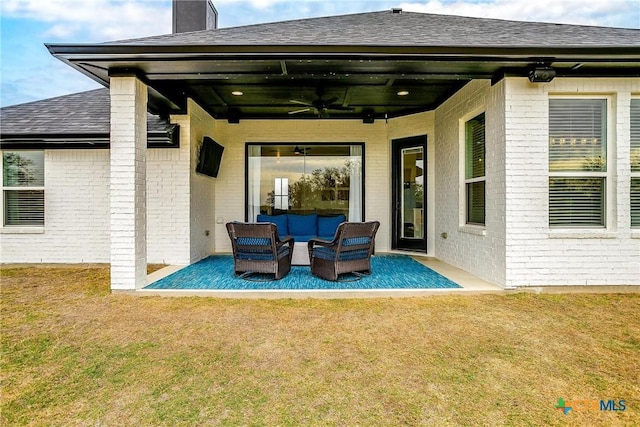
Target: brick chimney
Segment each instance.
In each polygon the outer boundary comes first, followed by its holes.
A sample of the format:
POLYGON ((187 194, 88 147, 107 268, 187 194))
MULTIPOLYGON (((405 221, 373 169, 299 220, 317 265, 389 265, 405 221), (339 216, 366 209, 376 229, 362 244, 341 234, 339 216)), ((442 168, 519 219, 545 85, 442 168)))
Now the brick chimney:
POLYGON ((216 29, 218 24, 218 14, 211 0, 173 0, 173 20, 172 33, 178 33, 216 29))

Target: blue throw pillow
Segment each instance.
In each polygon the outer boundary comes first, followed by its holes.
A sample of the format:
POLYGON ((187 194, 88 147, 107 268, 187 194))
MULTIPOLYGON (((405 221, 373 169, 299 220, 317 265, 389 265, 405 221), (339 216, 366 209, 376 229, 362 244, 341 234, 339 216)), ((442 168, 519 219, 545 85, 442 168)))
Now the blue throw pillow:
POLYGON ((288 227, 287 214, 279 215, 265 215, 259 214, 257 217, 257 222, 270 222, 275 224, 278 230, 278 235, 281 237, 285 236, 289 234, 288 227))
POLYGON ((346 221, 346 218, 344 214, 339 215, 323 217, 323 216, 318 217, 318 236, 331 236, 331 240, 335 235, 335 233, 340 223, 346 221))
POLYGON ((317 235, 317 223, 318 215, 316 214, 304 215, 288 214, 288 220, 289 234, 294 236, 299 235, 317 235))

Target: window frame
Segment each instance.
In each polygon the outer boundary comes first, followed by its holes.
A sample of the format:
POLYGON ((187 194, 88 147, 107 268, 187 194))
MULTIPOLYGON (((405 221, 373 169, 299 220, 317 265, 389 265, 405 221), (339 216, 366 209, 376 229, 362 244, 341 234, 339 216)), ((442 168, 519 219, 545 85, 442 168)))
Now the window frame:
MULTIPOLYGON (((615 193, 613 189, 613 175, 616 169, 615 158, 615 111, 613 107, 613 100, 612 95, 600 94, 571 95, 567 94, 554 94, 548 96, 549 103, 554 99, 597 100, 604 100, 605 113, 606 117, 603 123, 606 128, 604 134, 606 138, 605 157, 606 171, 551 171, 549 165, 549 146, 547 145, 547 170, 548 174, 547 181, 547 225, 550 231, 569 231, 573 230, 594 232, 611 230, 614 226, 615 216, 613 212, 615 205, 615 193), (604 205, 602 209, 602 225, 588 225, 584 224, 566 225, 551 225, 550 220, 551 211, 550 202, 550 178, 604 178, 603 193, 602 198, 604 205)), ((547 143, 549 145, 551 115, 547 119, 547 143)))
POLYGON ((487 205, 486 196, 486 158, 487 146, 486 142, 487 138, 486 125, 486 109, 482 108, 467 115, 460 120, 461 136, 461 202, 460 221, 461 227, 471 230, 476 229, 484 230, 486 226, 486 209, 487 205), (467 129, 469 122, 483 115, 485 129, 484 134, 484 175, 477 177, 467 178, 466 172, 467 170, 467 129), (469 185, 484 182, 484 222, 470 222, 469 186, 469 185))
POLYGON ((45 211, 46 203, 45 195, 46 189, 46 155, 45 150, 27 149, 14 149, 10 150, 0 150, 0 176, 2 192, 0 196, 0 230, 4 233, 39 233, 43 232, 46 221, 46 215, 45 211), (42 164, 43 185, 39 186, 15 186, 5 185, 4 176, 4 157, 6 153, 11 153, 14 152, 41 152, 43 157, 42 164), (6 205, 5 203, 6 193, 13 191, 41 191, 43 196, 42 206, 43 212, 42 224, 7 224, 6 205))
MULTIPOLYGON (((286 146, 292 148, 299 146, 311 148, 318 146, 336 146, 340 147, 349 146, 356 146, 360 148, 360 157, 361 163, 360 174, 361 184, 360 182, 361 204, 359 211, 360 217, 362 222, 366 221, 366 166, 366 144, 363 142, 335 142, 337 141, 326 142, 312 141, 314 142, 298 141, 286 141, 282 142, 278 141, 266 141, 262 142, 245 142, 244 169, 244 215, 245 221, 251 221, 249 213, 249 188, 250 183, 249 176, 250 164, 249 166, 250 151, 252 147, 272 146, 273 145, 286 146)), ((289 199, 292 194, 288 194, 289 199)))
POLYGON ((629 157, 630 164, 629 168, 630 172, 629 187, 629 212, 630 216, 629 221, 629 225, 635 234, 636 233, 640 232, 640 224, 634 225, 632 224, 631 205, 631 188, 632 180, 640 180, 640 169, 634 171, 632 168, 631 148, 631 104, 635 102, 640 104, 640 95, 632 96, 630 101, 629 118, 630 129, 629 130, 629 137, 630 145, 629 149, 630 155, 630 159, 629 157))

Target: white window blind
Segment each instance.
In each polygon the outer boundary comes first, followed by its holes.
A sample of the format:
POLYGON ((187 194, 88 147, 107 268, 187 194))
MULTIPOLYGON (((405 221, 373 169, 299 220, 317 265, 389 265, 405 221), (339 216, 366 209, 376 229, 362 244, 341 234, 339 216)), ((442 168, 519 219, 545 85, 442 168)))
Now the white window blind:
POLYGON ((631 218, 631 227, 640 227, 640 98, 635 98, 631 100, 630 123, 630 151, 631 174, 630 196, 631 218))
POLYGON ((549 227, 605 227, 607 163, 607 100, 603 99, 568 98, 564 99, 549 99, 549 227))
POLYGON ((602 99, 550 99, 549 126, 550 135, 549 148, 549 171, 606 171, 606 100, 602 99))
POLYGON ((631 114, 630 121, 631 125, 630 134, 631 162, 631 172, 640 172, 640 99, 631 99, 631 114))
POLYGON ((44 226, 44 151, 4 151, 3 156, 3 226, 44 226))
POLYGON ((485 114, 483 113, 465 123, 465 180, 466 202, 466 224, 472 224, 485 225, 485 149, 485 114))
POLYGON ((632 177, 631 180, 630 190, 631 218, 631 227, 640 227, 640 177, 632 177))

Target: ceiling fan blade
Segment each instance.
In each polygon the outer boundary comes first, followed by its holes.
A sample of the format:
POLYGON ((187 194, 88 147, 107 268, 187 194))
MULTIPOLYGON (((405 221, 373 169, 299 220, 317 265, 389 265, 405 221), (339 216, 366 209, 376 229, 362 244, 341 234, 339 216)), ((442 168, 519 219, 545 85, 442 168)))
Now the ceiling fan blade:
POLYGON ((336 97, 331 97, 333 98, 329 98, 329 99, 324 101, 325 105, 333 104, 335 102, 340 98, 336 97))
POLYGON ((325 108, 333 110, 348 111, 354 111, 355 109, 351 107, 347 107, 339 105, 329 105, 325 108))
POLYGON ((306 109, 302 109, 293 111, 289 111, 288 114, 291 115, 306 112, 311 111, 311 108, 304 108, 306 109))
POLYGON ((291 100, 288 101, 291 103, 307 106, 311 107, 314 105, 308 102, 296 100, 291 99, 291 100))

